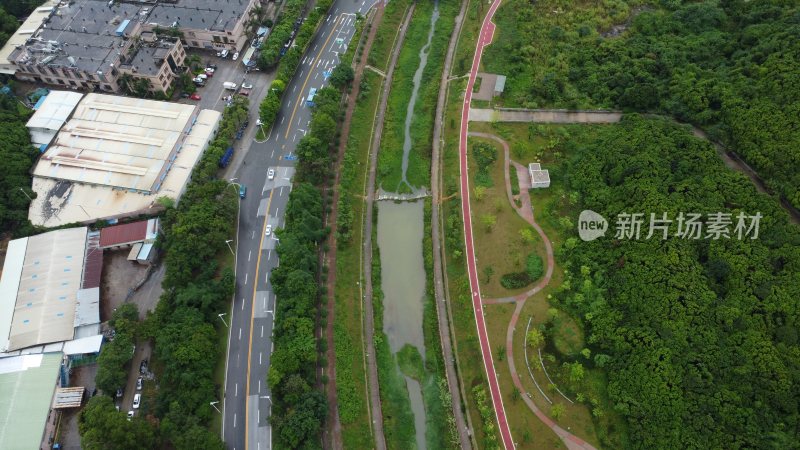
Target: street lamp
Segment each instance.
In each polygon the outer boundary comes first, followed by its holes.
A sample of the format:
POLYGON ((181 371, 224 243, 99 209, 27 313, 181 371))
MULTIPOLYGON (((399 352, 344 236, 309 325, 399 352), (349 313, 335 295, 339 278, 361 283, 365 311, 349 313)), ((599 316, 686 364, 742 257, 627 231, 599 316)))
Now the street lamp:
POLYGON ((33 200, 25 191, 22 187, 19 187, 20 191, 32 202, 33 200))
POLYGON ((224 242, 228 245, 229 249, 234 256, 235 256, 235 253, 230 245, 230 242, 234 241, 232 240, 227 240, 224 242))
POLYGON ((217 408, 216 404, 220 403, 218 402, 220 401, 212 401, 214 402, 210 402, 210 404, 217 412, 221 414, 221 411, 217 408))
POLYGON ((228 327, 228 325, 225 321, 223 317, 224 315, 225 317, 226 313, 221 313, 217 316, 222 320, 226 327, 228 327))

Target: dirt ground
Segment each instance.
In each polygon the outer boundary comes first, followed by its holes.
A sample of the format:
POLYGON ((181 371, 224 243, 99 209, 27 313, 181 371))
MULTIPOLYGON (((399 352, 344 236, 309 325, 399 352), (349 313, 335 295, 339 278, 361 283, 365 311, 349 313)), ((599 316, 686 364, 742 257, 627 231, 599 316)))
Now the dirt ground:
POLYGON ((147 266, 131 261, 127 261, 127 256, 130 250, 123 249, 113 251, 105 250, 104 257, 101 287, 101 308, 100 317, 101 323, 109 320, 113 311, 125 301, 130 289, 134 287, 147 274, 147 266))

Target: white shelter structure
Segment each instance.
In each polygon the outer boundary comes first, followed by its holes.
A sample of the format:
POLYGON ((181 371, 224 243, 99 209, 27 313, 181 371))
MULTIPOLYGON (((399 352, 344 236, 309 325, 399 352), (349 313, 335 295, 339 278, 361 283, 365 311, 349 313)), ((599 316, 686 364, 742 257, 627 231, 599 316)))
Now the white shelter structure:
POLYGON ((545 170, 542 169, 540 163, 530 163, 528 167, 531 183, 531 188, 546 188, 550 186, 550 182, 549 171, 545 169, 545 170))

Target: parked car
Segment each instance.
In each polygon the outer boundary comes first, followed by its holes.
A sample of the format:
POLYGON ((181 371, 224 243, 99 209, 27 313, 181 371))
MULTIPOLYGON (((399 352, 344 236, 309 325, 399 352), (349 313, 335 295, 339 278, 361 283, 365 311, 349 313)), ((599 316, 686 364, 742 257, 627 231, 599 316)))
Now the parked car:
POLYGON ((242 96, 249 97, 249 95, 251 91, 250 89, 242 89, 237 93, 242 96))
POLYGON ((133 403, 132 407, 135 409, 138 409, 140 405, 141 399, 141 394, 137 394, 139 393, 135 394, 133 399, 133 403))
POLYGON ((147 365, 148 361, 147 359, 143 359, 140 364, 140 374, 144 374, 147 370, 147 365))
POLYGON ((120 407, 119 405, 115 405, 115 408, 118 413, 120 411, 120 407))
POLYGON ((268 180, 273 180, 275 176, 275 172, 274 169, 270 168, 267 173, 268 180))
POLYGON ((252 89, 253 87, 253 85, 249 83, 242 83, 241 87, 243 88, 241 89, 252 89))
POLYGON ((196 86, 200 87, 204 86, 205 82, 203 79, 199 78, 194 78, 193 81, 196 86))
POLYGON ((190 96, 191 95, 187 92, 182 92, 181 94, 181 98, 189 98, 190 96))
POLYGON ((220 159, 219 164, 218 164, 220 168, 225 168, 230 162, 233 156, 234 151, 233 147, 228 147, 226 151, 220 159))
POLYGON ((198 101, 201 100, 201 96, 199 94, 195 93, 188 97, 192 100, 198 101))
POLYGON ((270 236, 272 233, 272 225, 267 225, 265 230, 265 234, 266 236, 270 236))
POLYGON ((221 51, 219 55, 222 58, 227 58, 229 51, 226 49, 225 49, 221 51))
POLYGON ((213 64, 207 64, 206 67, 206 69, 210 69, 208 68, 215 70, 217 69, 217 65, 213 64))
POLYGON ((235 52, 233 55, 232 60, 236 61, 238 59, 239 53, 240 52, 235 52))
POLYGON ((137 377, 136 388, 138 390, 141 390, 143 385, 143 377, 141 376, 137 377))
POLYGON ((195 79, 201 79, 205 81, 208 77, 208 75, 207 75, 203 73, 196 75, 195 79))
POLYGON ((135 415, 135 411, 131 410, 129 410, 127 414, 127 420, 130 421, 135 415))
POLYGON ((116 392, 116 396, 117 398, 121 398, 123 395, 123 390, 122 388, 118 388, 116 392))
POLYGON ((213 69, 209 70, 210 69, 206 69, 205 73, 204 73, 206 77, 211 78, 209 77, 213 77, 214 72, 213 69))
POLYGON ((246 196, 247 187, 243 185, 240 185, 239 190, 239 195, 241 199, 244 199, 246 196))

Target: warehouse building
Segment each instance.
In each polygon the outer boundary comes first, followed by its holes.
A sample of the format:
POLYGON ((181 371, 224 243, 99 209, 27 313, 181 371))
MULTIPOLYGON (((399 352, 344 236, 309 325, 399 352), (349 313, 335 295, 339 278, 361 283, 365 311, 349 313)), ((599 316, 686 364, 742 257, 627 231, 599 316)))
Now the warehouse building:
POLYGON ((0 281, 0 358, 28 353, 43 353, 64 350, 64 343, 78 339, 90 338, 71 345, 69 353, 79 349, 82 353, 98 352, 102 341, 100 333, 99 292, 102 264, 102 250, 98 246, 100 233, 90 232, 84 227, 55 231, 10 241, 8 247, 0 281), (100 255, 100 264, 96 264, 96 254, 100 255), (95 346, 87 351, 85 346, 90 344, 95 346))
MULTIPOLYGON (((56 415, 51 409, 54 405, 62 358, 62 353, 48 353, 46 354, 25 355, 0 359, 0 447, 4 450, 16 450, 47 449, 51 448, 56 415)), ((74 407, 77 399, 69 395, 57 404, 63 406, 70 405, 74 407)), ((84 388, 78 388, 82 396, 84 388)))
POLYGON ((165 197, 178 201, 183 192, 195 165, 216 133, 221 114, 213 110, 201 110, 195 105, 182 104, 92 93, 84 96, 54 138, 33 170, 33 189, 37 194, 29 209, 29 218, 33 224, 50 227, 76 222, 89 223, 102 219, 109 220, 156 212, 156 198, 165 197))
POLYGON ((29 131, 33 145, 42 151, 44 151, 70 116, 82 98, 83 94, 71 91, 53 91, 47 95, 42 97, 37 104, 36 111, 28 121, 26 125, 29 131))

